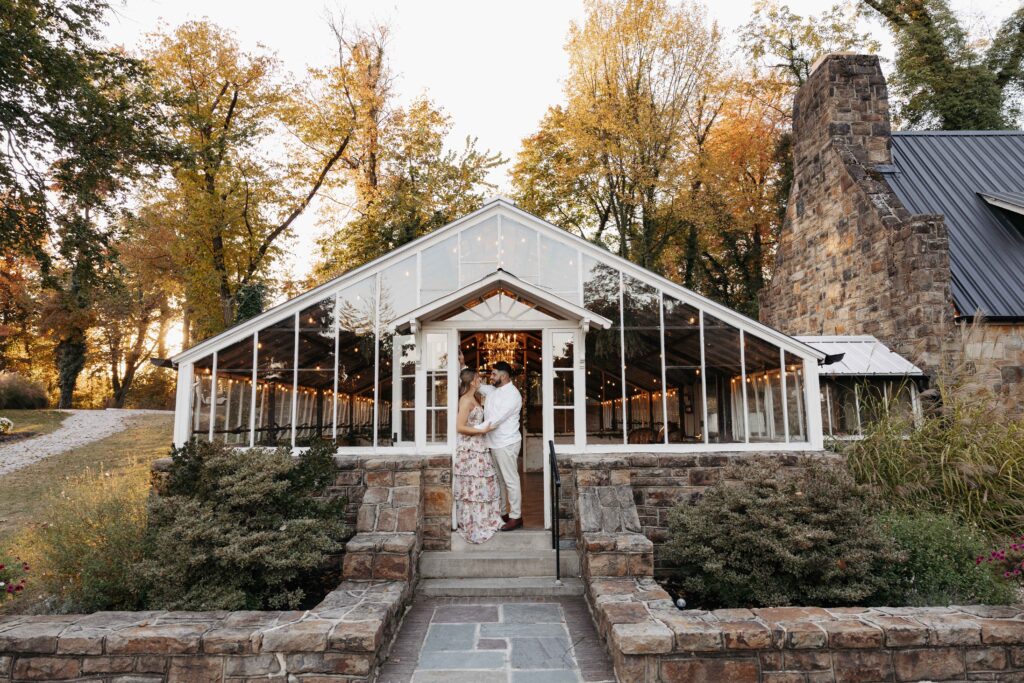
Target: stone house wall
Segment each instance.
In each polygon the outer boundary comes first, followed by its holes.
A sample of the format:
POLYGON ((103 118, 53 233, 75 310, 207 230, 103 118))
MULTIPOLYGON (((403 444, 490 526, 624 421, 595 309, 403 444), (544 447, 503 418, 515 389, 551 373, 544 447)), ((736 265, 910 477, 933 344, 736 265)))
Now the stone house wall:
POLYGON ((761 321, 789 334, 872 334, 929 372, 940 366, 940 341, 952 315, 947 231, 941 215, 912 215, 902 204, 874 166, 891 163, 889 109, 887 87, 877 56, 831 55, 823 59, 794 98, 794 177, 772 280, 761 297, 761 321))
POLYGON ((763 322, 792 335, 871 334, 917 364, 934 380, 942 370, 960 366, 967 381, 994 392, 1009 415, 1024 416, 1024 325, 981 322, 983 343, 958 344, 952 300, 948 237, 942 215, 912 215, 901 203, 875 166, 891 164, 891 134, 887 87, 877 56, 836 54, 824 58, 795 96, 793 115, 794 176, 772 279, 761 295, 760 317, 763 322))

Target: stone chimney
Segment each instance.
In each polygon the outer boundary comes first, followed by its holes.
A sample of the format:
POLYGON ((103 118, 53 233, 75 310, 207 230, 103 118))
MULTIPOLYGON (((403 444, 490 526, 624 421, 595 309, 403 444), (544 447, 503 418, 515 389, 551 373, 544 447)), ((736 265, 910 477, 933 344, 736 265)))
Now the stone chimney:
POLYGON ((760 320, 790 334, 821 335, 872 334, 927 369, 937 367, 939 328, 948 315, 951 298, 949 292, 948 239, 942 217, 910 215, 877 167, 892 164, 888 92, 877 56, 832 53, 820 59, 794 98, 793 127, 794 176, 771 283, 762 291, 760 320))
POLYGON ((891 160, 890 142, 891 134, 887 88, 878 57, 873 55, 859 55, 847 53, 833 53, 820 58, 814 65, 810 76, 795 97, 793 119, 795 169, 809 168, 807 163, 827 145, 838 143, 850 149, 856 156, 858 162, 864 165, 889 164, 891 160))

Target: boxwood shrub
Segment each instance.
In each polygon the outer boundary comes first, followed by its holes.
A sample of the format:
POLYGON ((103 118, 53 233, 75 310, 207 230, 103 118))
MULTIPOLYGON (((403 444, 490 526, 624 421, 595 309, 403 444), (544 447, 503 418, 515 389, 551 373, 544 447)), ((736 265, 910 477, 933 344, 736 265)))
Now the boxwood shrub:
POLYGON ((709 488, 697 503, 678 506, 670 515, 669 538, 663 550, 665 559, 677 568, 669 587, 682 594, 691 606, 705 608, 798 605, 834 606, 867 604, 888 593, 892 576, 888 568, 900 558, 895 542, 872 517, 877 504, 865 488, 857 485, 843 468, 816 464, 784 474, 776 463, 766 457, 731 466, 724 481, 709 488))

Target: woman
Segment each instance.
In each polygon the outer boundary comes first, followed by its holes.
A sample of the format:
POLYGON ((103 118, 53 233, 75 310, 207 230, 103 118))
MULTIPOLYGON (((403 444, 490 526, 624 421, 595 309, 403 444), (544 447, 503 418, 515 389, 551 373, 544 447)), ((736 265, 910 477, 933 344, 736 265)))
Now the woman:
POLYGON ((470 543, 478 544, 486 541, 494 535, 502 524, 498 483, 484 435, 493 430, 493 426, 482 424, 484 410, 478 393, 481 382, 480 376, 473 369, 463 369, 459 376, 459 398, 457 420, 457 446, 453 469, 458 532, 470 543))

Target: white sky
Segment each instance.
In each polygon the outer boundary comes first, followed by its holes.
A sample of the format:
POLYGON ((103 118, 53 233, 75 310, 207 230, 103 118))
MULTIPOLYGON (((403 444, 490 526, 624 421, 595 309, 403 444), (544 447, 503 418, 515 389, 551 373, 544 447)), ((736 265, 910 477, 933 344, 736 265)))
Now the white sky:
MULTIPOLYGON (((583 0, 522 0, 499 2, 483 0, 285 0, 123 0, 110 22, 107 32, 110 41, 132 48, 162 21, 172 26, 187 20, 205 17, 234 31, 244 48, 254 48, 259 42, 278 54, 286 69, 300 75, 306 66, 332 63, 335 45, 323 21, 329 7, 339 8, 350 22, 385 21, 391 25, 390 62, 398 77, 396 87, 402 102, 425 92, 453 118, 452 144, 459 146, 466 135, 478 136, 480 149, 492 149, 513 160, 521 139, 532 133, 547 107, 562 100, 561 84, 568 68, 563 48, 570 22, 583 18, 583 0)), ((729 37, 749 19, 753 0, 721 0, 708 3, 709 13, 729 37)), ((318 230, 311 212, 297 220, 297 235, 286 269, 295 277, 305 274, 310 258, 295 258, 294 254, 309 254, 318 230)), ((1016 0, 952 0, 957 11, 995 21, 1004 18, 1016 4, 1016 0)), ((798 14, 816 13, 831 5, 832 1, 790 0, 787 4, 798 14)), ((507 165, 491 176, 502 194, 508 192, 507 165)), ((883 53, 889 53, 888 37, 878 28, 876 35, 883 43, 883 53)))

